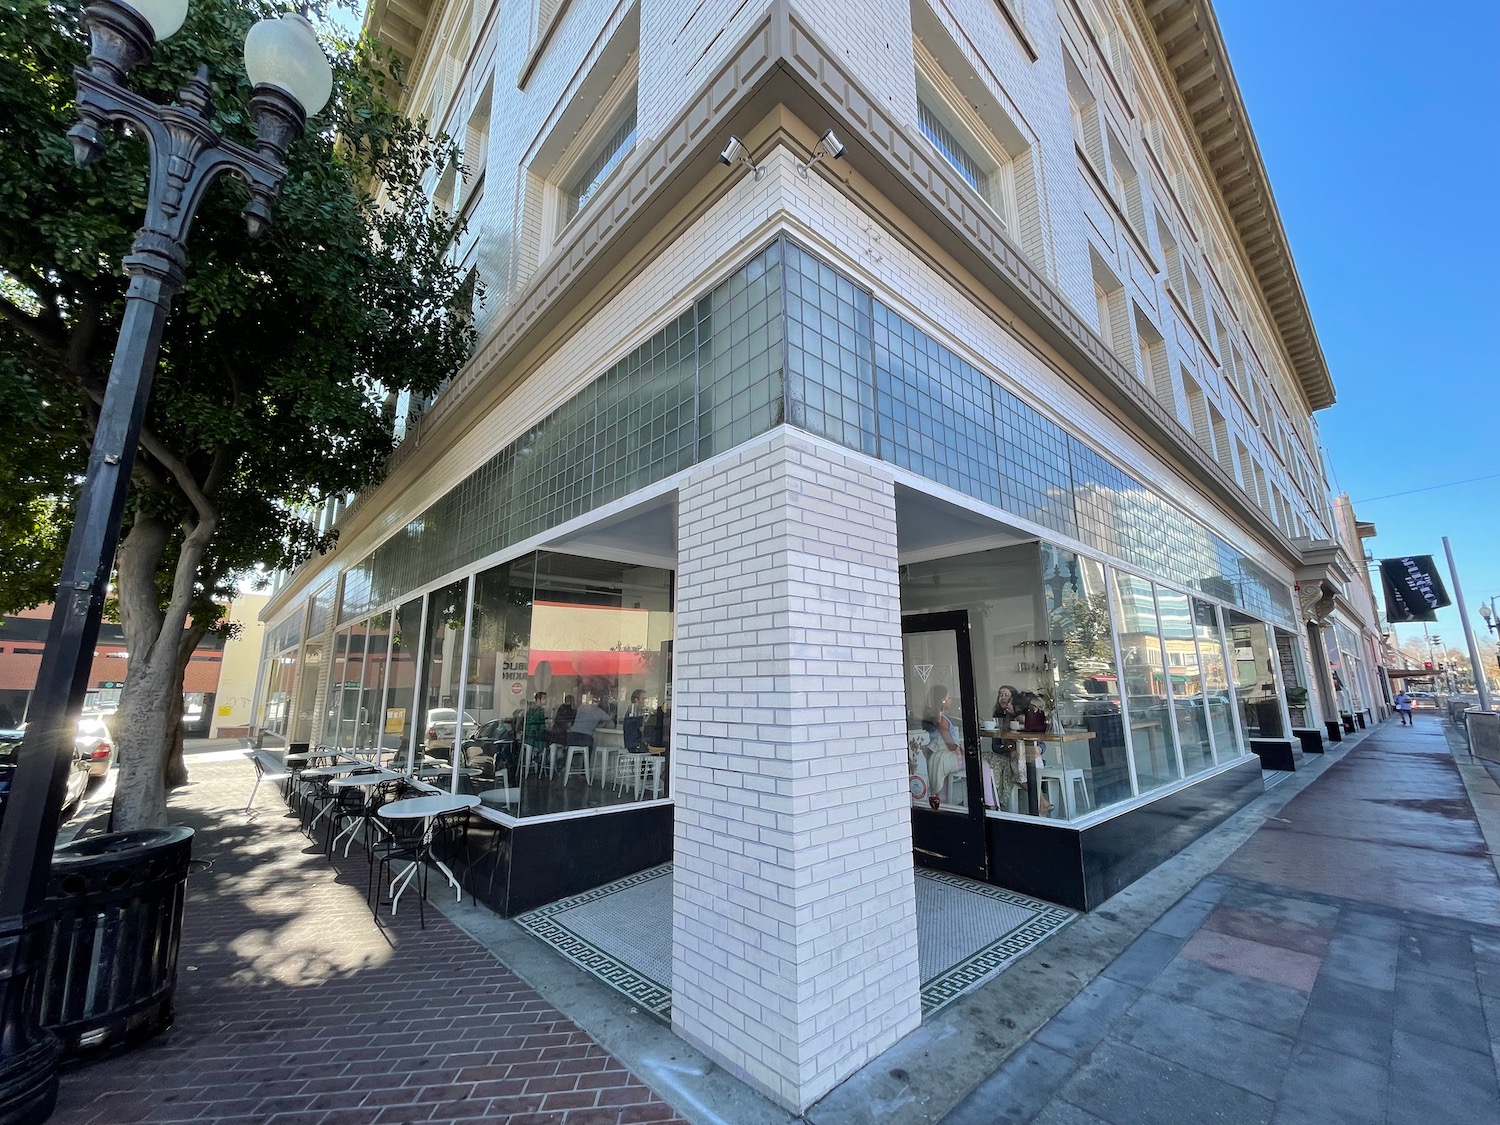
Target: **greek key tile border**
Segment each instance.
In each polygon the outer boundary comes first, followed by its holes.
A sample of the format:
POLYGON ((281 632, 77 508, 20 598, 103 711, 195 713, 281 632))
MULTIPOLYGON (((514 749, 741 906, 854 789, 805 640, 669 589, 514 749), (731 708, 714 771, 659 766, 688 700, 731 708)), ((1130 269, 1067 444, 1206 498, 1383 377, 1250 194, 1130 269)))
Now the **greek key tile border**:
MULTIPOLYGON (((672 874, 670 863, 515 916, 513 922, 662 1022, 670 1023, 671 1003, 670 983, 661 982, 575 933, 561 917, 570 911, 672 874)), ((982 896, 1031 912, 1032 917, 922 984, 920 996, 924 1020, 986 981, 1077 917, 1075 912, 1004 889, 943 873, 918 869, 915 876, 930 879, 969 894, 982 896)))
POLYGON ((1000 888, 940 872, 918 869, 916 875, 969 893, 986 897, 1033 912, 1033 917, 932 978, 921 983, 921 1001, 924 1020, 984 982, 1077 917, 1073 911, 1000 888))
POLYGON ((596 946, 573 931, 558 917, 569 911, 660 878, 671 876, 673 866, 669 863, 633 875, 606 885, 515 916, 514 922, 638 1006, 665 1022, 670 1023, 671 1001, 670 984, 663 983, 596 946))

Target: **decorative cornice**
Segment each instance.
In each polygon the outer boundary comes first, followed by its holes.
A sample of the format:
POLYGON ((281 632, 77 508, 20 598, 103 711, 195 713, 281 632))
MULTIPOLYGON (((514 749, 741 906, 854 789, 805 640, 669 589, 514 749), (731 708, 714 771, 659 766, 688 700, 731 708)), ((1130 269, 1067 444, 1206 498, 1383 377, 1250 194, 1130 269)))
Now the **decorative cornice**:
POLYGON ((1247 113, 1227 56, 1219 26, 1207 0, 1131 0, 1130 8, 1145 39, 1158 49, 1157 61, 1188 135, 1196 142, 1202 164, 1219 193, 1265 305, 1311 409, 1322 409, 1335 403, 1335 391, 1247 113))
POLYGON ((430 36, 430 27, 435 10, 440 8, 443 0, 372 0, 365 21, 365 32, 395 52, 405 66, 408 80, 412 77, 414 61, 424 53, 423 47, 430 36))

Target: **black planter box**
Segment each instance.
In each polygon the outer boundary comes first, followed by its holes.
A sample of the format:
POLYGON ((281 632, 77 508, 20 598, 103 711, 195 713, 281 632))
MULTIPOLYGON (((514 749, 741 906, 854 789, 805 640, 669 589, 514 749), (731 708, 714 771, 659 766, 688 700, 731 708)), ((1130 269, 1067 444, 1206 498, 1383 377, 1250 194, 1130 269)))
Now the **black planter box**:
POLYGON ((1287 739, 1253 738, 1249 740, 1251 750, 1260 757, 1262 770, 1292 771, 1296 769, 1293 742, 1287 739))
POLYGON ((1325 750, 1323 732, 1314 728, 1293 728, 1292 734, 1301 742, 1301 750, 1305 753, 1324 754, 1325 750))

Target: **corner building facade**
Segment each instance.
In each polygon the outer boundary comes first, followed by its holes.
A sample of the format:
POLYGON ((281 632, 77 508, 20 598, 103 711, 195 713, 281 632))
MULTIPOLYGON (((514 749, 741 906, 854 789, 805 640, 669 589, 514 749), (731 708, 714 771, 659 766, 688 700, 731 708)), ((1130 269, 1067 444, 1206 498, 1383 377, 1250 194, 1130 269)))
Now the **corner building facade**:
MULTIPOLYGON (((382 486, 324 512, 340 528, 339 549, 283 579, 269 607, 257 722, 267 740, 385 748, 481 795, 470 831, 474 893, 507 916, 672 860, 673 1030, 797 1112, 920 1022, 913 867, 926 865, 1089 910, 1260 793, 1262 755, 1293 757, 1294 730, 1337 718, 1320 618, 1355 571, 1333 520, 1312 412, 1333 402, 1331 385, 1210 7, 1187 0, 872 0, 856 17, 832 0, 694 4, 653 0, 375 0, 370 26, 410 62, 410 109, 464 142, 464 164, 433 181, 434 203, 469 216, 458 254, 484 283, 475 356, 433 402, 400 404, 401 440, 382 486), (590 732, 567 725, 586 706, 606 715, 590 732)), ((1347 641, 1377 664, 1367 621, 1347 641)))

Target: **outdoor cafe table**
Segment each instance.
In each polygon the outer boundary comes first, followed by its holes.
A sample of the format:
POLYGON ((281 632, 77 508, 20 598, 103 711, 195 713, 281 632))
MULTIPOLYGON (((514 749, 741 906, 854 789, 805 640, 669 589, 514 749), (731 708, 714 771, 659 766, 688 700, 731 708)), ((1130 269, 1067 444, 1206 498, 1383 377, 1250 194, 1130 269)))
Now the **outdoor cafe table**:
MULTIPOLYGON (((367 790, 383 783, 403 779, 403 774, 384 769, 371 773, 352 773, 344 777, 333 779, 328 783, 330 789, 361 788, 367 790)), ((347 835, 345 853, 347 857, 354 836, 361 824, 368 820, 368 815, 357 819, 337 835, 330 845, 330 849, 337 847, 338 841, 347 835)))
MULTIPOLYGON (((419 768, 412 775, 422 780, 451 779, 454 771, 452 766, 446 765, 432 765, 419 768)), ((478 776, 482 771, 476 767, 463 766, 458 768, 457 772, 460 777, 471 777, 478 776)))
POLYGON ((480 801, 477 796, 446 793, 398 800, 382 806, 377 812, 380 817, 393 820, 404 819, 420 819, 424 820, 421 855, 393 881, 391 909, 394 915, 401 894, 418 871, 419 863, 430 859, 444 874, 457 891, 457 899, 461 901, 462 895, 461 885, 452 871, 432 854, 430 850, 433 818, 445 813, 479 807, 480 801))
POLYGON ((336 761, 352 762, 359 761, 355 756, 345 751, 321 750, 309 750, 301 752, 288 753, 283 756, 283 762, 288 765, 323 758, 332 758, 336 761))
MULTIPOLYGON (((368 770, 375 768, 369 762, 357 760, 328 766, 322 766, 304 771, 301 776, 304 780, 320 780, 338 778, 358 770, 368 770)), ((309 832, 327 814, 332 805, 330 804, 321 809, 308 826, 309 832)))

